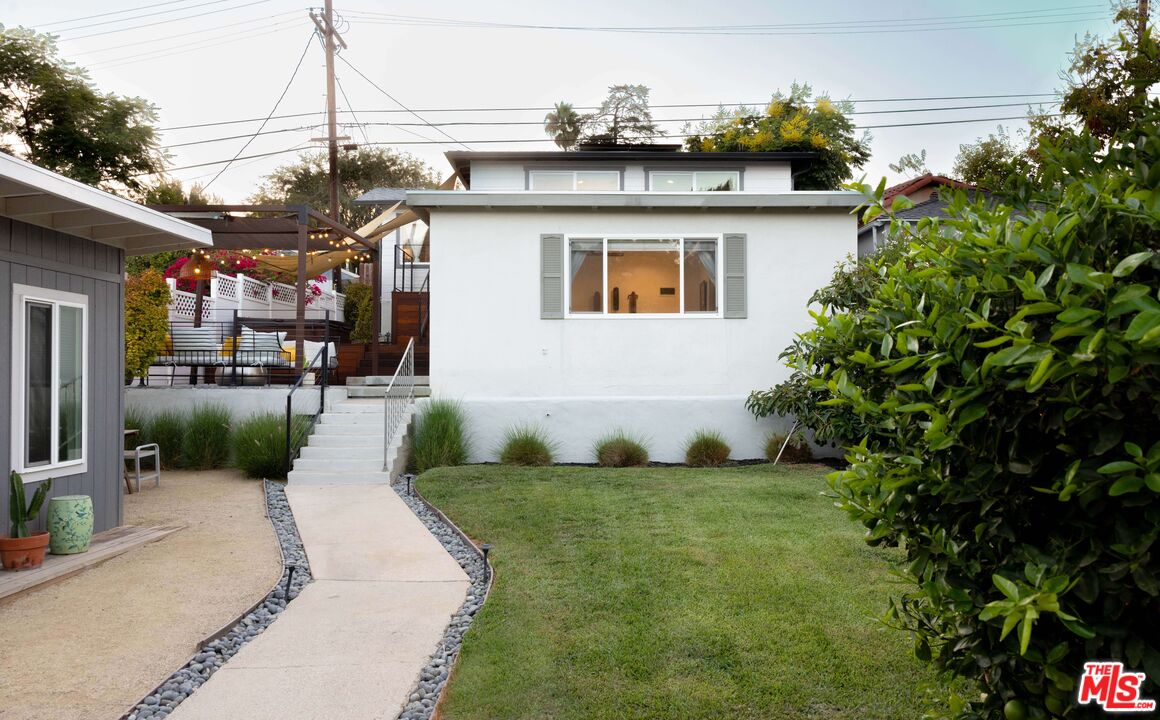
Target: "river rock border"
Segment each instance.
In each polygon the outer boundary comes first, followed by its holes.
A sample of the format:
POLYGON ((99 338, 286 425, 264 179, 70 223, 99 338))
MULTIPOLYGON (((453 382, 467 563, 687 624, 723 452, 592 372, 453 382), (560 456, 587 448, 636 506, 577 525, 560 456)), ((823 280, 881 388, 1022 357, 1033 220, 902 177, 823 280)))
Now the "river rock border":
POLYGON ((414 475, 400 475, 392 485, 394 490, 470 577, 471 585, 464 603, 452 617, 438 646, 428 663, 421 671, 419 678, 397 720, 430 720, 438 706, 457 658, 463 637, 490 591, 493 574, 484 554, 441 512, 432 506, 413 488, 414 475))
POLYGON ((281 579, 266 596, 231 625, 212 635, 188 662, 123 715, 121 720, 154 720, 168 716, 178 705, 204 683, 245 644, 265 630, 312 579, 308 562, 282 483, 265 480, 264 485, 267 514, 277 536, 283 564, 281 579))

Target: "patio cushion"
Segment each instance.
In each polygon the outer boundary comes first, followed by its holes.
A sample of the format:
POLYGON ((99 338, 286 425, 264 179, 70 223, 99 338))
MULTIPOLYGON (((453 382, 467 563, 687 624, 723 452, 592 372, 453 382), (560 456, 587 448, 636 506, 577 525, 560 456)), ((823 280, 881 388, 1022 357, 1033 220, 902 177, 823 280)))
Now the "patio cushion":
POLYGON ((193 351, 198 352, 217 352, 220 347, 219 337, 217 328, 211 327, 174 326, 171 331, 171 347, 174 354, 193 351))

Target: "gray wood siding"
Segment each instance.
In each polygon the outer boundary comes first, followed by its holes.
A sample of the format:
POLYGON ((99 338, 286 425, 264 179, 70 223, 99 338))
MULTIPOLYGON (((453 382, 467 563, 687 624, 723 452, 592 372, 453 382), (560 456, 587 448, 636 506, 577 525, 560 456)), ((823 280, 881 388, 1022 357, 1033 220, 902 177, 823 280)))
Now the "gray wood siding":
MULTIPOLYGON (((12 284, 22 284, 87 295, 89 299, 88 321, 89 351, 86 381, 88 425, 88 472, 56 479, 49 497, 74 494, 91 495, 94 506, 95 532, 118 526, 122 521, 121 451, 123 444, 123 253, 120 249, 0 216, 0 329, 0 387, 0 468, 5 476, 0 498, 0 532, 8 533, 8 474, 12 468, 11 450, 12 284)), ((43 530, 44 511, 36 526, 43 530)))

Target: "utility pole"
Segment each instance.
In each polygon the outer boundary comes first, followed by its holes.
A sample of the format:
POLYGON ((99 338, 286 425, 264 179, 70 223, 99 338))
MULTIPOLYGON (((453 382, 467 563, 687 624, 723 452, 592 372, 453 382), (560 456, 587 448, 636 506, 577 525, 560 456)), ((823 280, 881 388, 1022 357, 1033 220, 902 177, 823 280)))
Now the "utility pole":
MULTIPOLYGON (((328 132, 325 139, 328 148, 329 170, 329 215, 335 222, 340 222, 340 179, 338 163, 338 143, 340 139, 337 135, 336 102, 334 64, 336 49, 336 41, 344 49, 348 49, 345 41, 335 29, 333 19, 333 0, 325 0, 322 17, 317 16, 312 9, 309 15, 325 39, 326 63, 328 132)), ((332 279, 336 291, 341 291, 341 267, 333 269, 332 279)))

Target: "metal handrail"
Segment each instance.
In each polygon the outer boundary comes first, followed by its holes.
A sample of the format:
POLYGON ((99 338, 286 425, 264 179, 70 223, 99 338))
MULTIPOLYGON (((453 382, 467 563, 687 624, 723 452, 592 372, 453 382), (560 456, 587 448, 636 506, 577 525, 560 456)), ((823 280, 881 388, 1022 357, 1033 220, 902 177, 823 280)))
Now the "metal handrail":
POLYGON ((327 310, 326 317, 326 329, 322 346, 312 359, 304 363, 301 374, 288 392, 286 401, 285 448, 285 470, 289 473, 293 462, 296 458, 305 440, 312 431, 319 418, 325 411, 325 398, 330 370, 329 363, 329 326, 330 314, 327 310), (306 376, 320 359, 319 365, 321 378, 318 408, 311 418, 309 427, 302 435, 301 442, 296 445, 293 435, 293 395, 302 386, 306 376))
POLYGON ((384 470, 388 470, 388 454, 392 443, 402 426, 408 410, 414 399, 414 340, 412 337, 408 343, 396 370, 386 389, 384 400, 384 470))

